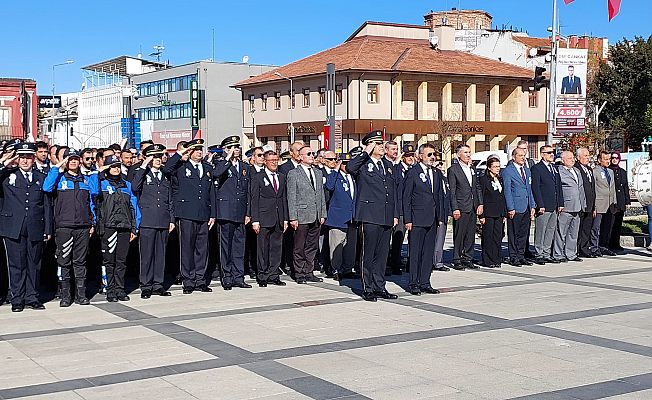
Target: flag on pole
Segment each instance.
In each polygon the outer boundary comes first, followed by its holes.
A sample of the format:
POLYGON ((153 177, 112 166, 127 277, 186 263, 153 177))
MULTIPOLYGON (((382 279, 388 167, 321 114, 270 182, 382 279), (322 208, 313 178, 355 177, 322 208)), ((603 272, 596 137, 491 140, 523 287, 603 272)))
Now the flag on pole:
POLYGON ((573 2, 575 0, 564 0, 565 4, 567 5, 573 2))
POLYGON ((610 21, 619 13, 621 2, 621 0, 608 0, 608 5, 609 21, 610 21))

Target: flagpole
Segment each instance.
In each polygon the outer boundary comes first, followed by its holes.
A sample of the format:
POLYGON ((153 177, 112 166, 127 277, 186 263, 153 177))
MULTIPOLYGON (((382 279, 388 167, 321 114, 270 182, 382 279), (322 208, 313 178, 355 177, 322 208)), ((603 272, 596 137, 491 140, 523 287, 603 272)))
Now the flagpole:
POLYGON ((558 13, 557 4, 557 0, 553 0, 553 5, 551 49, 550 74, 550 81, 548 89, 549 93, 548 100, 548 125, 547 144, 552 145, 554 133, 555 133, 555 115, 556 79, 557 57, 557 11, 558 13))

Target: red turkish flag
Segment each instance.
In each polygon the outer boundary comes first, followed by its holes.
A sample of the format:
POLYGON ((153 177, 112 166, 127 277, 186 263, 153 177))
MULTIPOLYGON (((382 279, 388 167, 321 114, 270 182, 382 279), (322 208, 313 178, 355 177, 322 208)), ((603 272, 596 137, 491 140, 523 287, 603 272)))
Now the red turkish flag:
POLYGON ((608 0, 608 5, 609 21, 610 21, 619 13, 621 2, 621 0, 608 0))
POLYGON ((573 2, 575 0, 564 0, 565 4, 567 5, 573 2))

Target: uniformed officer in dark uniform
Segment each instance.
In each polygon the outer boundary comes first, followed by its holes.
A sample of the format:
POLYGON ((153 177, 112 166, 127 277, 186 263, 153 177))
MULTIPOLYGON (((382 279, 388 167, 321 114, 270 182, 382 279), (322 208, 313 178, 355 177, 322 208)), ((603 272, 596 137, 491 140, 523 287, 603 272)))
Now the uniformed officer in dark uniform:
POLYGON ((153 144, 143 149, 142 153, 145 158, 136 168, 133 174, 132 183, 141 213, 141 221, 139 235, 140 275, 141 298, 148 299, 153 294, 161 296, 171 296, 170 292, 165 290, 163 286, 166 262, 166 250, 169 234, 175 227, 174 213, 172 206, 172 195, 170 178, 161 172, 162 162, 162 157, 166 150, 165 146, 158 144, 153 144))
MULTIPOLYGON (((7 300, 9 292, 9 282, 8 269, 6 264, 7 258, 4 242, 0 242, 0 305, 4 304, 7 300)), ((1 140, 0 145, 2 152, 0 163, 2 167, 1 163, 15 156, 14 145, 22 143, 22 139, 17 139, 5 140, 1 140)), ((2 203, 3 199, 2 190, 2 185, 0 185, 0 209, 2 209, 2 203)))
POLYGON ((240 159, 240 136, 229 136, 222 141, 221 146, 225 151, 225 159, 215 163, 215 196, 218 230, 220 238, 220 264, 222 275, 221 282, 224 290, 229 290, 234 286, 242 288, 251 288, 251 285, 244 282, 245 225, 249 223, 249 216, 247 216, 249 182, 250 176, 249 165, 244 163, 240 159))
MULTIPOLYGON (((217 281, 221 279, 221 270, 219 264, 220 250, 218 229, 210 229, 208 237, 209 248, 208 250, 209 254, 206 275, 210 274, 212 279, 217 281)), ((207 149, 207 154, 205 157, 205 161, 211 163, 214 168, 215 163, 224 160, 224 151, 219 144, 209 145, 207 149)))
POLYGON ((38 272, 40 268, 44 241, 49 240, 53 232, 51 200, 42 190, 45 177, 43 173, 33 169, 36 145, 32 143, 21 143, 14 146, 15 155, 4 160, 0 167, 0 178, 3 196, 2 208, 0 212, 0 234, 4 239, 7 253, 10 287, 12 295, 12 312, 21 312, 25 307, 41 310, 46 308, 38 299, 38 272))
POLYGON ((414 162, 414 157, 415 149, 413 144, 404 144, 402 150, 401 161, 393 166, 397 190, 397 207, 399 214, 399 223, 393 228, 392 235, 388 269, 386 275, 394 274, 395 275, 401 275, 403 266, 401 254, 404 238, 406 233, 403 218, 402 198, 404 178, 414 162))
POLYGON ((179 234, 181 274, 184 294, 190 294, 194 291, 211 292, 212 290, 207 284, 205 277, 208 255, 208 233, 215 223, 215 212, 213 188, 213 166, 207 162, 203 161, 203 139, 193 139, 185 144, 180 150, 170 158, 162 169, 163 173, 171 176, 173 208, 179 234))
POLYGON ((385 271, 392 229, 398 222, 398 214, 396 196, 396 183, 391 163, 383 157, 385 152, 383 144, 382 130, 375 130, 363 137, 362 143, 366 146, 363 152, 352 159, 346 167, 347 172, 355 176, 358 193, 356 203, 355 219, 360 225, 363 249, 362 260, 362 275, 363 299, 367 301, 376 301, 377 297, 388 299, 397 299, 396 295, 388 293, 385 287, 385 271))

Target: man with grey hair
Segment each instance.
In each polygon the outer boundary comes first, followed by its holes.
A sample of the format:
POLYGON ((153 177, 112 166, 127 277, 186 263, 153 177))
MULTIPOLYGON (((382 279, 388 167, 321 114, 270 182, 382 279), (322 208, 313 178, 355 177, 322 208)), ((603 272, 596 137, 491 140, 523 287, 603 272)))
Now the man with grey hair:
POLYGON ((580 227, 580 213, 586 209, 586 199, 582 177, 579 169, 574 166, 575 162, 575 158, 572 152, 568 151, 564 151, 561 156, 563 164, 558 170, 563 192, 563 208, 559 214, 558 219, 558 225, 554 241, 554 259, 561 262, 570 261, 583 261, 577 255, 577 247, 578 235, 580 227))

